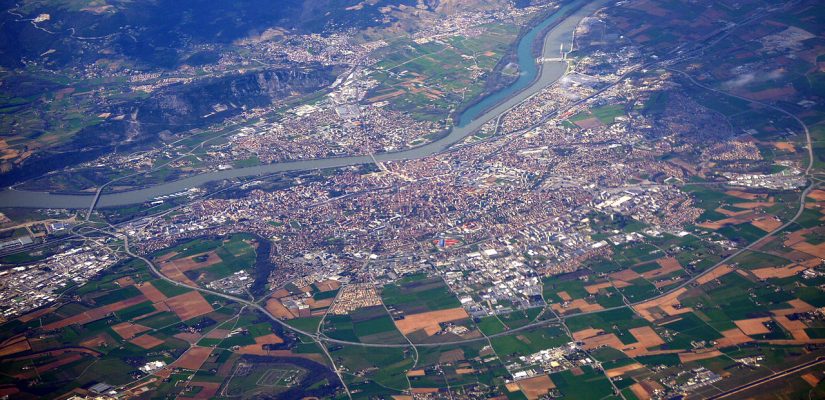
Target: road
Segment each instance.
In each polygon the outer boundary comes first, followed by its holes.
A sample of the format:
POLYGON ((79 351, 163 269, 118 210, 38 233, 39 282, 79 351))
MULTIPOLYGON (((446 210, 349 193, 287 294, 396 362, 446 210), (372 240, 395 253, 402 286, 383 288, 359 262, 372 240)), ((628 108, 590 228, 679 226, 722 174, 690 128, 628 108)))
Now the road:
POLYGON ((803 364, 780 371, 768 376, 737 387, 716 395, 709 397, 708 400, 713 400, 727 398, 733 395, 758 386, 765 383, 788 376, 792 374, 810 367, 825 363, 825 356, 821 356, 816 359, 803 364))
MULTIPOLYGON (((745 252, 752 249, 764 240, 775 235, 791 225, 804 213, 805 198, 816 186, 813 180, 809 178, 809 183, 800 195, 798 210, 794 216, 781 226, 733 253, 706 270, 691 277, 677 287, 648 299, 605 309, 569 315, 563 315, 550 319, 536 322, 517 328, 484 337, 465 339, 440 343, 415 343, 416 347, 435 347, 470 343, 513 334, 517 332, 551 324, 559 323, 566 319, 579 316, 609 312, 634 306, 667 296, 678 290, 693 284, 696 280, 745 252)), ((129 247, 127 235, 120 233, 114 233, 102 230, 99 232, 114 236, 124 241, 124 246, 126 253, 145 262, 156 276, 170 283, 247 305, 259 311, 287 329, 306 335, 320 341, 344 345, 381 348, 407 348, 409 344, 366 343, 341 340, 319 335, 315 332, 310 332, 299 329, 276 317, 259 304, 251 301, 204 288, 184 284, 173 280, 162 274, 150 260, 131 251, 129 247)), ((812 140, 807 125, 800 119, 794 115, 778 107, 738 96, 705 86, 697 82, 688 74, 680 70, 670 69, 684 75, 693 83, 707 90, 765 106, 790 117, 797 121, 805 134, 808 157, 808 164, 804 172, 805 176, 809 177, 813 164, 812 140)), ((700 53, 721 39, 717 39, 686 54, 678 55, 671 59, 658 61, 654 64, 673 63, 677 60, 682 60, 690 58, 692 54, 700 53)), ((751 17, 736 25, 737 26, 753 21, 758 17, 751 17)), ((735 29, 727 28, 724 37, 735 29)), ((653 62, 642 67, 652 66, 653 62)), ((117 229, 114 225, 110 228, 117 229)), ((599 93, 607 89, 603 88, 599 93)))
MULTIPOLYGON (((406 348, 411 346, 409 344, 364 343, 335 339, 320 335, 315 332, 306 331, 293 326, 275 316, 271 313, 263 306, 255 302, 245 299, 212 290, 186 284, 170 279, 160 272, 152 261, 145 257, 131 251, 128 236, 120 233, 113 233, 99 229, 98 232, 109 235, 124 242, 124 251, 130 256, 142 260, 148 266, 152 273, 160 279, 179 287, 183 287, 246 305, 262 313, 267 316, 275 322, 288 329, 307 336, 319 341, 327 342, 336 344, 366 347, 387 348, 406 348)), ((443 343, 435 343, 425 344, 415 343, 414 346, 419 347, 440 347, 445 345, 467 343, 486 340, 487 338, 483 337, 443 343)), ((503 336, 535 326, 559 321, 555 320, 547 320, 530 326, 519 328, 493 335, 487 337, 494 337, 503 336)))
MULTIPOLYGON (((757 240, 736 251, 703 272, 691 277, 677 287, 652 298, 606 309, 565 316, 557 315, 553 318, 528 324, 524 326, 495 334, 473 338, 440 343, 412 343, 406 344, 364 343, 330 338, 317 332, 310 332, 295 327, 273 315, 264 306, 252 301, 211 290, 174 281, 161 273, 153 262, 147 258, 131 251, 128 236, 121 233, 100 231, 124 241, 124 251, 129 255, 145 262, 154 275, 174 285, 184 287, 245 305, 260 312, 285 328, 312 338, 319 343, 324 343, 375 348, 440 347, 450 345, 456 345, 489 340, 497 337, 509 335, 522 331, 552 324, 561 324, 568 318, 607 312, 634 307, 642 303, 661 298, 692 284, 698 279, 724 264, 730 263, 733 259, 794 224, 804 211, 805 199, 812 189, 818 187, 816 182, 811 175, 814 159, 811 135, 806 124, 796 116, 776 106, 731 94, 706 86, 694 80, 692 76, 678 69, 668 68, 670 70, 684 76, 693 84, 704 89, 764 106, 781 113, 797 121, 805 135, 808 163, 804 170, 804 176, 808 177, 808 183, 800 195, 798 209, 794 216, 778 228, 766 234, 757 240)), ((807 363, 781 371, 770 376, 762 378, 712 397, 714 400, 731 396, 753 387, 781 378, 808 367, 825 363, 825 356, 807 363)), ((670 60, 671 64, 678 59, 685 59, 684 55, 670 60)), ((695 53, 705 50, 701 48, 690 52, 695 53)))
MULTIPOLYGON (((374 159, 367 154, 327 158, 294 160, 248 167, 209 171, 168 182, 128 191, 101 194, 104 187, 99 188, 95 195, 77 195, 17 190, 11 187, 0 191, 0 203, 10 207, 37 208, 68 208, 89 210, 87 216, 97 207, 111 207, 143 203, 158 197, 180 192, 189 188, 200 187, 210 182, 260 176, 273 173, 325 169, 381 162, 417 159, 444 152, 480 128, 487 122, 510 110, 566 74, 567 63, 544 60, 537 66, 531 52, 525 61, 530 65, 522 65, 522 71, 532 70, 533 74, 522 73, 514 84, 484 97, 481 101, 470 107, 461 114, 460 123, 453 126, 445 136, 426 144, 397 151, 374 154, 374 159)), ((565 4, 528 32, 519 42, 519 51, 532 52, 532 38, 545 28, 550 28, 544 38, 543 54, 555 53, 559 41, 566 43, 580 20, 600 7, 608 0, 574 0, 565 4)))
MULTIPOLYGON (((128 236, 122 233, 100 230, 98 231, 124 241, 124 250, 129 256, 142 260, 157 277, 177 286, 184 287, 245 305, 260 312, 285 328, 312 338, 316 341, 335 344, 375 348, 395 348, 420 347, 438 347, 483 341, 502 336, 511 335, 521 331, 543 326, 562 323, 565 319, 585 315, 608 312, 635 306, 645 302, 663 297, 692 284, 698 279, 721 265, 728 263, 737 256, 752 249, 764 240, 770 238, 793 224, 804 211, 805 197, 817 186, 813 179, 809 179, 809 183, 801 193, 797 212, 791 219, 778 228, 766 234, 754 242, 738 250, 705 271, 690 278, 678 286, 655 297, 646 300, 600 310, 565 316, 557 315, 553 318, 529 324, 500 333, 468 339, 439 343, 393 344, 381 343, 364 343, 330 338, 316 332, 310 332, 295 327, 273 315, 263 306, 256 302, 215 291, 174 281, 162 274, 151 260, 133 252, 130 248, 128 236)), ((794 115, 778 107, 727 93, 706 86, 696 81, 688 74, 681 70, 669 69, 683 75, 694 84, 706 90, 752 102, 769 108, 788 116, 798 122, 804 132, 807 144, 808 164, 804 171, 806 177, 811 178, 810 174, 814 160, 810 133, 806 124, 794 115)), ((783 377, 800 369, 825 362, 825 358, 820 358, 809 363, 789 369, 731 390, 715 397, 720 398, 728 396, 769 381, 783 377)), ((683 60, 687 56, 683 55, 675 57, 668 62, 683 60)), ((704 47, 690 52, 692 54, 703 51, 704 47)), ((615 83, 599 91, 601 93, 616 84, 615 83)), ((117 230, 116 226, 110 225, 110 229, 117 230)), ((99 191, 95 197, 99 196, 99 191)), ((90 210, 94 208, 94 203, 90 210)))

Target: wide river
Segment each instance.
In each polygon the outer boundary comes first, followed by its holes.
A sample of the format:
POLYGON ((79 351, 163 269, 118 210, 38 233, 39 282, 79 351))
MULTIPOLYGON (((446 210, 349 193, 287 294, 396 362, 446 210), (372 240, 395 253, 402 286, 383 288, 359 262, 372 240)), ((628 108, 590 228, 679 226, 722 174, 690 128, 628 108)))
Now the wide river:
MULTIPOLYGON (((379 161, 395 161, 421 158, 441 152, 469 135, 486 123, 538 92, 564 75, 567 67, 566 62, 548 60, 559 58, 561 44, 569 51, 574 29, 584 17, 596 11, 607 0, 575 0, 563 6, 524 35, 518 44, 517 55, 521 73, 518 79, 511 85, 488 96, 463 112, 457 125, 443 138, 425 145, 402 151, 376 154, 375 159, 379 161), (532 48, 539 34, 552 24, 556 24, 545 36, 541 60, 536 60, 532 55, 532 48)), ((357 156, 283 162, 258 166, 209 172, 142 189, 101 195, 97 207, 113 207, 145 202, 161 196, 175 193, 213 181, 262 175, 281 172, 341 167, 371 163, 373 158, 367 156, 357 156)), ((94 195, 72 195, 7 189, 0 191, 0 207, 53 208, 90 208, 94 195)))

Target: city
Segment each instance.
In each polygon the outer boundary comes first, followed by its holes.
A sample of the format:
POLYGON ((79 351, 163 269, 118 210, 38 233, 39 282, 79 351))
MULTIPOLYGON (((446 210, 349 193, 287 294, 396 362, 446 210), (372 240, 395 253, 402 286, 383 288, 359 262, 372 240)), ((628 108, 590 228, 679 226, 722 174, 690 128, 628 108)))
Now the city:
MULTIPOLYGON (((56 51, 20 58, 32 75, 55 69, 68 80, 49 99, 51 119, 74 111, 77 131, 60 139, 26 138, 32 104, 14 105, 0 119, 10 134, 1 145, 5 184, 0 196, 0 360, 0 395, 10 398, 113 399, 149 398, 528 399, 814 398, 825 395, 825 193, 822 183, 825 125, 821 12, 816 2, 517 1, 367 1, 341 5, 283 5, 284 19, 248 11, 249 1, 220 21, 226 28, 203 36, 184 19, 173 29, 184 34, 173 44, 183 61, 168 68, 134 55, 113 61, 117 35, 144 37, 153 30, 135 22, 94 40, 71 31, 63 41, 103 56, 91 64, 82 57, 58 68, 56 51), (74 140, 95 140, 54 169, 50 158, 74 140), (263 25, 233 33, 235 28, 260 19, 263 25), (89 139, 95 129, 110 129, 108 136, 89 139)), ((56 36, 68 14, 98 19, 131 12, 129 5, 85 3, 81 11, 32 3, 8 9, 10 21, 56 36)), ((0 70, 21 94, 24 69, 0 70)))

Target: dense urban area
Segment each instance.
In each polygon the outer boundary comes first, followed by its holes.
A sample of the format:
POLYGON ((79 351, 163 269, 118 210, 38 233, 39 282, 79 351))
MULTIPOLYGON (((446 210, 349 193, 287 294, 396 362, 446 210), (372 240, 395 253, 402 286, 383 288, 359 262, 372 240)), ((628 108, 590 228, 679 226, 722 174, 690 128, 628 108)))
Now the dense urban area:
POLYGON ((331 5, 289 0, 277 10, 263 0, 244 0, 234 5, 175 5, 138 11, 131 2, 93 0, 27 1, 7 5, 2 34, 15 41, 0 51, 0 180, 0 398, 114 399, 311 398, 350 399, 806 399, 825 398, 825 9, 816 1, 523 0, 372 0, 331 5))

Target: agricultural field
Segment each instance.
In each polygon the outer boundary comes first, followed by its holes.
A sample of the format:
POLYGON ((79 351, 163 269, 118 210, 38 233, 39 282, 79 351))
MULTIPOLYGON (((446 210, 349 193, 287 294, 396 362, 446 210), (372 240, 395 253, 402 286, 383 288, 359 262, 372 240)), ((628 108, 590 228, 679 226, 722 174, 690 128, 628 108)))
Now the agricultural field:
POLYGON ((234 363, 232 373, 225 383, 221 387, 225 396, 249 398, 259 396, 285 396, 330 395, 331 382, 335 382, 335 375, 321 366, 305 359, 284 357, 242 356, 234 363))
POLYGON ((3 170, 7 171, 12 165, 18 165, 37 153, 53 151, 69 144, 83 143, 84 138, 78 138, 78 134, 89 128, 105 123, 113 115, 106 115, 91 93, 99 90, 101 95, 125 100, 142 98, 140 93, 128 93, 128 82, 123 78, 111 80, 105 83, 92 79, 78 79, 71 74, 57 73, 48 69, 36 68, 25 73, 3 70, 2 77, 6 84, 0 94, 0 123, 9 128, 0 140, 0 152, 3 170))
POLYGON ((507 362, 511 358, 517 358, 522 355, 530 355, 546 348, 557 347, 561 346, 570 342, 571 338, 565 334, 563 330, 557 326, 550 326, 524 330, 511 335, 500 336, 490 339, 491 344, 497 355, 501 358, 503 362, 507 362))
POLYGON ((170 279, 189 285, 205 287, 214 282, 231 277, 236 273, 245 272, 250 284, 253 276, 256 259, 256 252, 257 242, 251 235, 237 234, 221 239, 198 239, 178 245, 155 255, 155 259, 161 272, 170 279))
POLYGON ((461 305, 440 277, 428 277, 422 273, 403 278, 392 284, 384 286, 381 295, 385 305, 406 314, 411 314, 455 308, 461 305))
MULTIPOLYGON (((150 156, 117 154, 85 164, 81 173, 68 168, 18 187, 92 192, 99 184, 145 168, 151 173, 130 175, 108 191, 148 186, 220 166, 215 176, 243 175, 231 169, 261 165, 260 174, 208 184, 184 199, 93 209, 84 220, 80 210, 57 238, 66 252, 103 248, 113 260, 88 282, 63 272, 88 261, 33 265, 51 256, 43 229, 15 225, 21 220, 71 217, 65 211, 7 212, 1 240, 37 238, 24 253, 0 256, 2 276, 49 275, 57 284, 14 288, 12 279, 1 281, 7 292, 17 291, 0 322, 0 398, 58 398, 105 382, 126 398, 441 399, 610 399, 709 398, 763 378, 780 377, 729 397, 800 399, 825 397, 825 132, 825 56, 821 5, 809 0, 794 2, 636 0, 610 3, 579 22, 561 47, 563 76, 499 116, 487 115, 472 140, 423 148, 421 158, 384 153, 438 139, 468 105, 524 73, 510 52, 524 27, 492 8, 462 11, 419 33, 402 18, 463 6, 454 2, 375 0, 350 4, 341 25, 367 20, 390 24, 392 28, 335 32, 332 22, 318 34, 262 27, 232 39, 232 52, 216 52, 221 70, 175 64, 162 79, 196 73, 232 76, 238 58, 258 83, 245 88, 226 80, 233 93, 258 93, 265 104, 232 103, 245 122, 228 121, 219 129, 166 132, 133 116, 136 146, 152 146, 156 139, 139 137, 148 130, 169 145, 150 156), (258 68, 277 68, 284 63, 291 78, 333 85, 290 104, 274 94, 299 96, 300 82, 268 82, 258 68), (413 129, 369 112, 380 109, 430 131, 404 137, 413 129), (49 301, 13 310, 29 288, 49 301), (357 158, 332 159, 349 146, 359 151, 357 158), (392 147, 372 140, 384 131, 394 136, 392 147), (282 168, 290 171, 271 178, 262 172, 282 168), (316 67, 328 68, 323 78, 310 75, 316 67), (293 157, 302 161, 263 168, 293 157), (293 170, 315 165, 331 166, 320 170, 293 170), (131 166, 114 172, 119 161, 131 166)), ((0 89, 0 121, 12 128, 0 142, 0 167, 7 171, 25 157, 21 142, 37 152, 70 143, 81 130, 106 128, 112 115, 94 115, 88 99, 109 97, 92 89, 126 85, 123 77, 86 88, 57 74, 19 96, 5 96, 7 80, 0 89), (50 116, 31 114, 37 101, 50 116)), ((501 2, 523 24, 553 3, 519 0, 501 2)), ((171 91, 191 84, 172 78, 169 113, 188 105, 171 91)), ((205 105, 208 115, 225 112, 230 98, 205 105)), ((130 125, 126 109, 138 91, 130 89, 117 114, 130 125)), ((328 6, 302 2, 308 16, 328 6)), ((26 59, 26 68, 37 71, 39 63, 26 59)), ((27 19, 22 23, 32 31, 39 22, 27 19)), ((597 4, 576 0, 561 7, 597 4)), ((555 69, 544 58, 541 71, 555 69)))
POLYGON ((483 341, 458 345, 448 345, 436 347, 421 348, 418 352, 419 358, 416 368, 408 372, 407 376, 414 390, 423 391, 442 388, 446 385, 460 393, 471 388, 477 388, 476 384, 489 389, 502 386, 508 373, 501 361, 497 359, 492 348, 483 341))
POLYGON ((373 349, 358 346, 340 345, 331 345, 328 349, 334 361, 343 371, 344 378, 351 390, 356 390, 360 392, 359 397, 364 398, 371 396, 400 394, 409 389, 409 384, 406 378, 406 373, 414 363, 414 352, 409 348, 388 348, 378 352, 373 349))
POLYGON ((382 59, 376 66, 376 73, 372 76, 380 83, 367 94, 367 102, 377 102, 391 100, 391 107, 400 111, 408 112, 416 118, 431 120, 444 120, 450 111, 460 109, 484 92, 496 66, 518 36, 518 30, 513 25, 492 23, 479 27, 481 33, 475 37, 456 36, 428 41, 397 40, 375 55, 382 59))
POLYGON ((406 343, 406 340, 397 329, 391 318, 383 306, 374 306, 361 308, 348 315, 327 315, 324 319, 322 332, 329 337, 342 340, 367 343, 406 343))
POLYGON ((438 277, 429 277, 423 273, 404 278, 393 284, 385 285, 381 292, 382 300, 389 311, 399 331, 416 343, 433 343, 480 337, 481 333, 477 328, 467 313, 442 279, 438 277))
POLYGON ((242 310, 240 306, 153 278, 141 263, 130 262, 123 264, 83 286, 73 289, 76 296, 62 304, 26 315, 3 324, 0 351, 6 384, 13 384, 39 376, 38 384, 24 390, 29 394, 46 397, 55 397, 73 388, 87 387, 98 382, 124 386, 127 390, 137 377, 155 376, 161 378, 152 387, 160 393, 202 398, 208 398, 229 385, 229 378, 236 369, 235 365, 244 362, 254 367, 245 377, 260 373, 254 385, 247 385, 241 378, 242 391, 251 390, 258 394, 270 393, 319 394, 335 392, 338 384, 319 348, 311 340, 306 342, 257 313, 242 310), (147 374, 139 369, 150 362, 159 362, 161 366, 147 374), (264 373, 271 369, 282 373, 264 373))
POLYGON ((581 399, 601 399, 614 394, 607 377, 587 367, 578 370, 568 371, 550 375, 550 378, 561 393, 566 396, 575 396, 581 399))
POLYGON ((271 293, 265 304, 267 311, 275 317, 284 320, 291 320, 290 324, 301 330, 316 331, 321 320, 327 313, 340 291, 341 283, 332 279, 321 282, 316 282, 299 288, 293 284, 289 284, 271 293))
POLYGON ((614 123, 617 117, 624 116, 625 114, 625 105, 617 104, 615 105, 607 105, 587 110, 570 117, 569 122, 571 122, 583 129, 593 128, 610 125, 614 123))

